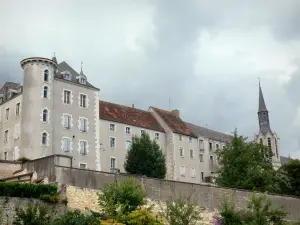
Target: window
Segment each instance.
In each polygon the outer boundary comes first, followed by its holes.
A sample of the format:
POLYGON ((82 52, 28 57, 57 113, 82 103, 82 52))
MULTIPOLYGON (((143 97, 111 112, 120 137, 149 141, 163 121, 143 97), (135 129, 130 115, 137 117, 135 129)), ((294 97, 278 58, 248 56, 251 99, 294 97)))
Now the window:
POLYGON ((216 144, 216 150, 219 150, 219 144, 216 144))
POLYGON ((204 179, 204 172, 201 172, 201 180, 203 183, 204 179))
POLYGON ((44 98, 48 98, 48 87, 46 86, 44 87, 43 96, 44 98))
POLYGON ((86 79, 85 78, 81 78, 80 81, 81 84, 86 84, 86 79))
POLYGON ((263 141, 261 137, 260 142, 262 145, 263 143, 263 141))
POLYGON ((159 133, 155 133, 155 140, 159 140, 159 133))
POLYGON ((87 96, 83 94, 80 94, 80 107, 84 108, 88 107, 87 106, 86 102, 87 96))
POLYGON ((71 75, 69 73, 65 73, 65 79, 71 81, 71 75))
POLYGON ((15 135, 15 139, 19 138, 20 130, 20 126, 19 125, 15 125, 15 129, 13 130, 15 130, 15 134, 13 135, 15 135))
POLYGON ((71 139, 69 138, 63 138, 63 151, 66 152, 70 152, 71 148, 71 139))
POLYGON ((111 169, 115 169, 116 167, 116 158, 110 158, 110 167, 111 169))
POLYGON ((195 177, 196 176, 196 172, 195 167, 190 167, 190 169, 191 177, 195 177))
POLYGON ((43 111, 43 122, 47 122, 48 118, 48 111, 49 110, 45 109, 43 111))
POLYGON ((16 116, 19 116, 20 114, 20 103, 17 103, 16 106, 16 116))
POLYGON ((4 143, 7 143, 8 141, 8 130, 6 130, 4 134, 4 143))
POLYGON ((42 145, 47 145, 47 134, 45 131, 42 135, 42 145))
POLYGON ((71 99, 71 91, 65 90, 64 91, 64 102, 65 104, 69 104, 71 103, 70 99, 71 101, 70 97, 71 99))
POLYGON ((128 135, 132 134, 131 133, 131 131, 130 127, 126 127, 125 129, 125 133, 128 135))
POLYGON ((116 148, 116 138, 114 137, 110 137, 110 148, 116 148))
POLYGON ((276 157, 279 158, 279 154, 278 150, 277 139, 275 139, 275 143, 276 153, 276 157))
POLYGON ((184 157, 184 151, 182 147, 179 148, 179 153, 181 157, 184 157))
POLYGON ((213 143, 209 142, 209 150, 212 151, 212 144, 213 143))
POLYGON ((8 120, 9 118, 9 110, 11 109, 7 108, 5 114, 5 119, 8 120))
POLYGON ((87 119, 83 118, 80 118, 80 131, 83 132, 87 132, 87 119))
POLYGON ((190 149, 190 158, 194 158, 194 150, 192 149, 190 149))
POLYGON ((128 151, 130 149, 132 142, 131 140, 126 140, 125 145, 126 143, 126 150, 128 151))
POLYGON ((201 154, 199 155, 200 159, 200 162, 203 162, 203 154, 201 154))
POLYGON ((179 135, 179 139, 181 142, 182 138, 182 135, 179 135))
POLYGON ((199 147, 200 149, 204 149, 204 145, 203 140, 200 140, 199 138, 199 147))
POLYGON ((80 141, 80 154, 85 155, 87 154, 87 142, 85 141, 80 141))
POLYGON ((7 160, 7 156, 8 154, 6 150, 3 154, 3 159, 6 160, 7 160))
POLYGON ((111 131, 115 131, 115 124, 110 124, 110 129, 111 131))
POLYGON ((271 144, 271 140, 272 139, 268 138, 268 147, 271 148, 272 147, 271 144))
POLYGON ((180 173, 181 175, 185 175, 185 166, 180 166, 180 173))
POLYGON ((80 169, 86 169, 87 168, 87 164, 85 163, 80 163, 79 166, 80 169))
POLYGON ((213 156, 210 156, 210 163, 212 166, 213 162, 213 156))
POLYGON ((49 72, 50 71, 46 70, 44 72, 44 81, 47 82, 49 81, 49 72))
POLYGON ((192 137, 189 137, 189 143, 192 143, 192 137))
POLYGON ((145 130, 141 130, 141 135, 146 133, 145 130))
POLYGON ((64 128, 67 129, 71 129, 71 115, 65 115, 63 116, 64 118, 64 122, 63 120, 64 128))

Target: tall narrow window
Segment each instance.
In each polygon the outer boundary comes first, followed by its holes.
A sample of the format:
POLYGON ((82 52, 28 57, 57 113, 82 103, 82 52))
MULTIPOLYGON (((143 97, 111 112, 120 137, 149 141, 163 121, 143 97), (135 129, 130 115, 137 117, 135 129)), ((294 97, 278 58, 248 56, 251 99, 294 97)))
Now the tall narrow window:
POLYGON ((210 165, 213 165, 213 156, 210 156, 210 165))
POLYGON ((8 141, 8 130, 6 130, 4 134, 4 143, 7 143, 8 141))
POLYGON ((69 115, 64 115, 64 128, 67 129, 71 129, 71 116, 69 115))
POLYGON ((45 131, 42 135, 42 143, 43 145, 47 145, 47 134, 45 131))
POLYGON ((130 127, 126 127, 125 129, 125 133, 128 135, 132 134, 131 133, 131 131, 130 127))
POLYGON ((110 147, 112 148, 116 148, 116 139, 114 137, 110 137, 110 147))
POLYGON ((213 143, 209 142, 209 150, 212 151, 213 149, 212 148, 212 144, 213 143))
POLYGON ((184 151, 182 147, 180 147, 179 150, 179 155, 182 157, 184 157, 184 151))
POLYGON ((200 150, 204 149, 204 147, 203 140, 199 139, 199 146, 200 150))
POLYGON ((64 152, 70 152, 71 148, 71 139, 69 138, 64 138, 63 141, 63 148, 64 152))
POLYGON ((275 139, 275 143, 276 153, 277 158, 279 158, 279 154, 278 149, 277 139, 275 139))
POLYGON ((130 149, 132 142, 131 140, 126 140, 125 145, 126 143, 126 150, 128 151, 130 149))
POLYGON ((185 175, 185 166, 183 165, 184 166, 180 166, 180 173, 181 175, 185 175))
POLYGON ((70 100, 71 96, 71 91, 65 90, 64 91, 64 103, 66 104, 70 104, 71 102, 70 100))
POLYGON ((48 88, 46 85, 44 88, 43 96, 44 98, 48 98, 48 88))
POLYGON ((219 150, 219 144, 216 144, 216 150, 219 150))
POLYGON ((44 81, 48 82, 49 80, 49 72, 50 71, 46 70, 44 72, 44 81))
POLYGON ((6 150, 3 154, 3 159, 6 160, 7 160, 7 152, 6 150))
POLYGON ((9 110, 11 109, 7 108, 5 112, 5 119, 8 120, 9 118, 9 110))
POLYGON ((80 154, 85 155, 87 154, 87 142, 85 141, 80 141, 80 154))
POLYGON ((86 100, 87 96, 83 94, 80 94, 80 107, 84 108, 88 107, 87 106, 86 100))
POLYGON ((190 158, 194 158, 194 150, 192 149, 190 149, 190 158))
POLYGON ((71 81, 71 75, 68 73, 65 74, 65 79, 71 81))
POLYGON ((80 131, 83 132, 87 132, 87 119, 83 118, 80 118, 80 131))
POLYGON ((43 122, 47 122, 48 118, 48 111, 49 110, 45 109, 43 111, 43 122))
POLYGON ((189 143, 192 143, 192 137, 189 137, 189 143))
POLYGON ((272 148, 271 143, 271 138, 268 138, 268 147, 271 148, 272 148))
POLYGON ((190 167, 190 169, 191 177, 195 177, 196 176, 196 172, 195 167, 190 167))
POLYGON ((20 103, 17 103, 16 106, 16 116, 19 116, 20 114, 20 103))
POLYGON ((155 133, 155 140, 159 140, 159 133, 155 133))
POLYGON ((201 154, 199 155, 200 159, 200 162, 203 162, 203 154, 201 154))
POLYGON ((110 161, 110 167, 111 169, 115 169, 116 167, 116 158, 111 158, 110 161))
POLYGON ((261 137, 260 139, 260 143, 263 144, 263 141, 261 137))
POLYGON ((204 179, 204 172, 201 172, 201 180, 203 183, 204 179))

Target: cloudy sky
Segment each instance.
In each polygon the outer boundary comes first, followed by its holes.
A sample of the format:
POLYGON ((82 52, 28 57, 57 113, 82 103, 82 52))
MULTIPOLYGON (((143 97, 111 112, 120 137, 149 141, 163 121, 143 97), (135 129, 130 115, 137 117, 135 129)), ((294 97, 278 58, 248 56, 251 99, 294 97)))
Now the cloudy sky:
POLYGON ((240 133, 252 139, 258 128, 257 114, 258 102, 258 77, 260 77, 266 102, 270 115, 272 129, 278 133, 281 138, 281 155, 300 156, 300 25, 300 0, 254 0, 250 1, 232 0, 151 0, 93 0, 81 1, 69 0, 35 1, 31 0, 23 1, 0 0, 0 84, 7 80, 22 82, 22 73, 19 63, 21 59, 32 56, 51 57, 55 51, 58 61, 65 61, 77 70, 80 70, 80 62, 84 61, 84 71, 90 82, 101 89, 100 96, 104 100, 127 105, 135 104, 138 108, 147 109, 150 105, 167 109, 179 109, 183 119, 190 122, 228 133, 237 128, 240 133))

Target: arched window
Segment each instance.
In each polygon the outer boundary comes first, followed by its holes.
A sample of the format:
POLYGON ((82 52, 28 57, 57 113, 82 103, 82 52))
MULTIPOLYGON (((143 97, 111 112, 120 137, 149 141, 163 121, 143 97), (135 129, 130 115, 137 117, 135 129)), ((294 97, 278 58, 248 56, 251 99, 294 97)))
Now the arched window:
POLYGON ((277 139, 275 139, 275 143, 276 151, 276 157, 279 158, 278 147, 277 143, 277 139))
POLYGON ((48 111, 49 110, 45 109, 43 111, 43 121, 46 122, 47 122, 48 116, 48 111))
POLYGON ((49 80, 49 72, 50 71, 46 70, 44 72, 44 81, 48 82, 49 80))
POLYGON ((268 147, 272 148, 271 147, 271 138, 268 138, 268 147))
POLYGON ((45 131, 42 135, 42 144, 45 145, 47 144, 47 134, 45 131))
POLYGON ((44 98, 48 98, 48 87, 46 86, 44 87, 43 96, 44 98))
POLYGON ((263 141, 261 137, 260 142, 262 145, 263 143, 263 141))

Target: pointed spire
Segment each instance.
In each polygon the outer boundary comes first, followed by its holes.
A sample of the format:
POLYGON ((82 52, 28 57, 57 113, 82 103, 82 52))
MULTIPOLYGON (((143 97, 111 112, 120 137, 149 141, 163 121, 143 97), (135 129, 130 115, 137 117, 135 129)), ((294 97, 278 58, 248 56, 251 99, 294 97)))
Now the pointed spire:
POLYGON ((266 112, 269 110, 267 110, 263 95, 261 87, 260 80, 259 81, 259 105, 258 112, 266 112))
POLYGON ((84 75, 83 70, 83 62, 81 62, 81 70, 80 75, 84 75))
POLYGON ((52 62, 53 60, 56 64, 57 62, 56 56, 54 51, 54 56, 52 58, 52 62))

